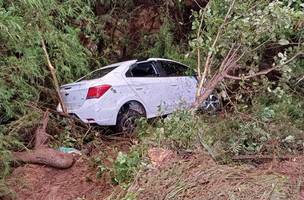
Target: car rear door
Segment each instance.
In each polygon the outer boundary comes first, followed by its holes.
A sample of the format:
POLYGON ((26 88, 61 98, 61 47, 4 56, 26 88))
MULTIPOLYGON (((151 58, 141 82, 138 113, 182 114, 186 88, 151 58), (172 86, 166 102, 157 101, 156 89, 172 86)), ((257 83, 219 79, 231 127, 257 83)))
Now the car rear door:
POLYGON ((130 67, 126 74, 126 80, 128 84, 134 91, 144 103, 147 107, 147 109, 150 114, 148 117, 153 117, 157 116, 161 114, 168 114, 168 109, 171 105, 168 105, 168 96, 169 94, 165 79, 160 76, 155 65, 153 61, 146 61, 144 62, 139 62, 135 64, 130 67))

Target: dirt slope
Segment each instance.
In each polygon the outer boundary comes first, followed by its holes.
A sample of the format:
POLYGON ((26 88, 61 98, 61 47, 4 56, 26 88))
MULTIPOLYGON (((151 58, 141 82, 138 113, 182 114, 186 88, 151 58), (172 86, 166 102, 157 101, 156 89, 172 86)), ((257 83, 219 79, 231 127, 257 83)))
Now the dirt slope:
MULTIPOLYGON (((249 165, 236 165, 230 166, 217 164, 207 155, 203 152, 197 152, 192 155, 182 156, 178 155, 174 156, 161 166, 150 164, 140 170, 128 191, 130 194, 135 194, 138 200, 179 199, 251 199, 269 199, 273 200, 282 199, 299 199, 304 200, 304 189, 302 186, 304 161, 304 157, 300 157, 274 164, 268 163, 257 166, 249 165)), ((96 171, 91 168, 88 161, 80 157, 72 168, 64 170, 53 169, 37 165, 26 165, 15 169, 9 180, 9 184, 12 190, 15 191, 17 199, 23 200, 36 199, 54 199, 58 200, 81 199, 91 200, 100 199, 106 199, 115 191, 120 190, 119 186, 112 185, 110 176, 104 176, 100 178, 96 178, 96 171)), ((111 155, 115 156, 115 152, 104 149, 111 155)))
POLYGON ((119 191, 119 186, 113 185, 109 173, 105 173, 98 179, 96 173, 97 173, 96 166, 94 168, 90 160, 93 156, 100 158, 107 167, 110 167, 115 159, 119 151, 125 152, 129 151, 130 143, 125 141, 104 142, 103 142, 92 149, 91 148, 89 157, 85 156, 78 156, 75 163, 71 168, 62 170, 38 165, 32 165, 30 164, 21 166, 15 169, 7 181, 10 188, 14 192, 13 198, 19 200, 73 200, 77 199, 96 200, 104 199, 110 195, 116 187, 119 191))
POLYGON ((49 200, 47 199, 66 200, 79 198, 94 199, 103 199, 111 193, 113 185, 103 179, 97 179, 93 170, 89 168, 85 160, 79 159, 71 169, 61 170, 35 165, 27 165, 17 168, 13 173, 10 180, 11 189, 13 189, 16 194, 17 199, 28 200, 36 199, 37 200, 49 200))
POLYGON ((171 163, 162 168, 151 168, 142 172, 131 187, 130 192, 137 194, 137 199, 143 200, 162 199, 172 199, 176 200, 183 199, 208 199, 212 200, 239 199, 249 200, 250 199, 268 199, 275 200, 280 199, 284 200, 289 199, 304 199, 304 191, 301 187, 301 181, 304 177, 301 169, 304 167, 303 158, 281 162, 271 168, 271 163, 256 167, 249 165, 230 166, 224 165, 219 165, 214 162, 206 154, 194 154, 191 158, 185 159, 176 159, 171 163))

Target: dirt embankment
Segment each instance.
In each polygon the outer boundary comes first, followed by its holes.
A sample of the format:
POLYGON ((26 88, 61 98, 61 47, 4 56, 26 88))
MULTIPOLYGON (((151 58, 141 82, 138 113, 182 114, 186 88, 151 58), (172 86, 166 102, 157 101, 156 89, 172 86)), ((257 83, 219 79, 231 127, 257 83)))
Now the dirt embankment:
MULTIPOLYGON (((159 165, 153 162, 139 171, 135 179, 128 192, 136 195, 138 200, 161 199, 260 199, 304 199, 304 189, 302 186, 304 161, 304 157, 300 157, 276 163, 266 163, 258 166, 248 165, 247 164, 230 166, 216 164, 205 152, 197 152, 191 155, 181 156, 175 154, 166 158, 166 162, 159 165)), ((58 200, 81 199, 91 200, 100 199, 107 199, 115 191, 120 190, 119 186, 113 185, 111 181, 111 177, 106 173, 100 178, 96 178, 96 170, 91 167, 87 159, 79 157, 75 164, 72 168, 64 170, 53 169, 37 165, 27 165, 19 167, 14 171, 9 179, 9 184, 18 199, 54 199, 58 200)), ((109 155, 104 162, 110 164, 110 160, 114 158, 119 150, 128 151, 129 145, 127 144, 113 146, 101 145, 104 150, 105 154, 109 155)))
POLYGON ((270 163, 266 163, 257 167, 250 165, 236 165, 232 166, 216 164, 210 157, 203 153, 198 153, 186 159, 176 159, 166 166, 159 168, 151 168, 141 173, 137 178, 129 190, 137 195, 137 199, 145 200, 160 199, 172 199, 176 200, 181 199, 217 199, 221 200, 230 199, 242 199, 246 200, 253 199, 270 199, 274 200, 281 199, 304 199, 304 189, 301 185, 304 176, 303 172, 304 162, 304 157, 299 157, 292 160, 284 161, 276 164, 270 163))
POLYGON ((100 158, 105 166, 110 167, 115 159, 119 151, 126 152, 129 150, 130 144, 128 141, 119 142, 115 141, 116 142, 105 142, 97 147, 91 150, 89 157, 85 156, 77 156, 75 163, 70 169, 57 169, 38 165, 26 164, 15 169, 7 181, 9 186, 12 191, 12 197, 8 197, 5 199, 30 200, 73 200, 77 199, 96 200, 105 199, 112 193, 115 188, 119 189, 119 186, 113 184, 109 173, 104 173, 101 177, 97 178, 97 170, 95 165, 94 167, 91 159, 94 157, 100 158))
POLYGON ((53 199, 60 200, 64 200, 81 198, 90 199, 103 199, 111 193, 112 188, 111 184, 104 180, 96 178, 96 175, 92 169, 90 169, 85 160, 79 159, 71 169, 61 170, 35 165, 27 165, 17 168, 13 173, 9 181, 12 189, 15 193, 17 199, 28 200, 49 200, 53 199))

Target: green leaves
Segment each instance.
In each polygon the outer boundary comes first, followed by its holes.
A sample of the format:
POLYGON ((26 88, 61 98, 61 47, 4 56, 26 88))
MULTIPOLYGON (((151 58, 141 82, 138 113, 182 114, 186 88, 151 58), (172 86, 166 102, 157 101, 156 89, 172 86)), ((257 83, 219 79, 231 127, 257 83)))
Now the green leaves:
POLYGON ((25 0, 12 3, 7 2, 5 6, 0 8, 0 39, 1 49, 0 54, 1 58, 0 63, 0 78, 4 80, 0 86, 0 91, 6 90, 2 92, 0 97, 1 103, 1 117, 7 121, 11 118, 18 118, 19 115, 28 111, 25 105, 29 102, 34 101, 38 101, 41 88, 45 87, 50 88, 54 87, 50 83, 49 73, 46 67, 46 61, 41 47, 39 34, 43 35, 52 64, 55 66, 58 78, 61 83, 66 83, 72 81, 88 72, 90 55, 89 51, 82 46, 78 37, 80 30, 75 24, 87 21, 82 27, 84 30, 94 20, 93 15, 88 3, 83 1, 77 0, 60 2, 56 0, 25 0))
POLYGON ((135 173, 138 168, 141 161, 141 157, 139 153, 137 151, 133 151, 129 154, 125 154, 121 152, 119 152, 116 159, 114 163, 113 175, 113 179, 114 181, 122 186, 127 186, 132 180, 135 173))
MULTIPOLYGON (((278 0, 270 2, 263 0, 261 1, 236 1, 235 5, 233 9, 233 13, 226 24, 218 42, 219 44, 215 50, 214 67, 218 66, 222 59, 230 48, 233 43, 240 44, 247 53, 240 62, 245 65, 247 63, 254 63, 252 55, 264 49, 265 45, 274 42, 276 42, 284 46, 290 44, 290 41, 296 37, 301 37, 300 32, 296 28, 298 22, 304 19, 304 14, 303 9, 295 9, 299 3, 287 3, 290 1, 282 1, 278 0)), ((202 58, 207 56, 211 42, 213 41, 218 30, 223 21, 224 15, 226 13, 229 6, 229 1, 224 2, 219 0, 210 1, 209 5, 206 9, 206 13, 204 17, 203 26, 198 38, 196 33, 201 19, 202 11, 193 13, 194 19, 192 26, 194 34, 190 45, 193 49, 200 48, 202 53, 203 53, 202 58)))
MULTIPOLYGON (((19 133, 21 129, 38 119, 27 119, 27 116, 38 114, 28 105, 39 104, 42 99, 44 104, 53 103, 53 99, 48 89, 54 88, 46 64, 46 60, 41 45, 39 34, 44 38, 51 61, 55 67, 57 72, 57 76, 61 84, 69 82, 83 75, 89 71, 89 62, 91 55, 87 49, 81 45, 79 38, 80 29, 77 25, 82 23, 81 29, 86 30, 88 25, 90 27, 94 20, 90 4, 81 0, 69 0, 65 1, 49 0, 24 0, 20 1, 10 1, 0 2, 0 125, 0 179, 8 174, 10 162, 10 151, 20 140, 14 136, 19 133), (11 126, 18 127, 13 129, 5 128, 11 126)), ((71 146, 75 144, 75 139, 66 133, 64 140, 65 144, 71 146)))

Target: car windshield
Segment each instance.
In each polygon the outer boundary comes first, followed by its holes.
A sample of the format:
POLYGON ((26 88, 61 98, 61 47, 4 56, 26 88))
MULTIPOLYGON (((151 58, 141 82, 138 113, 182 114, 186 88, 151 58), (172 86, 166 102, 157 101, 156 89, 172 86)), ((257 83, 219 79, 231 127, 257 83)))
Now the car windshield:
POLYGON ((76 81, 78 82, 86 80, 91 80, 100 78, 104 76, 116 68, 118 67, 116 66, 112 66, 114 67, 109 67, 101 69, 96 70, 90 73, 83 77, 76 81))

